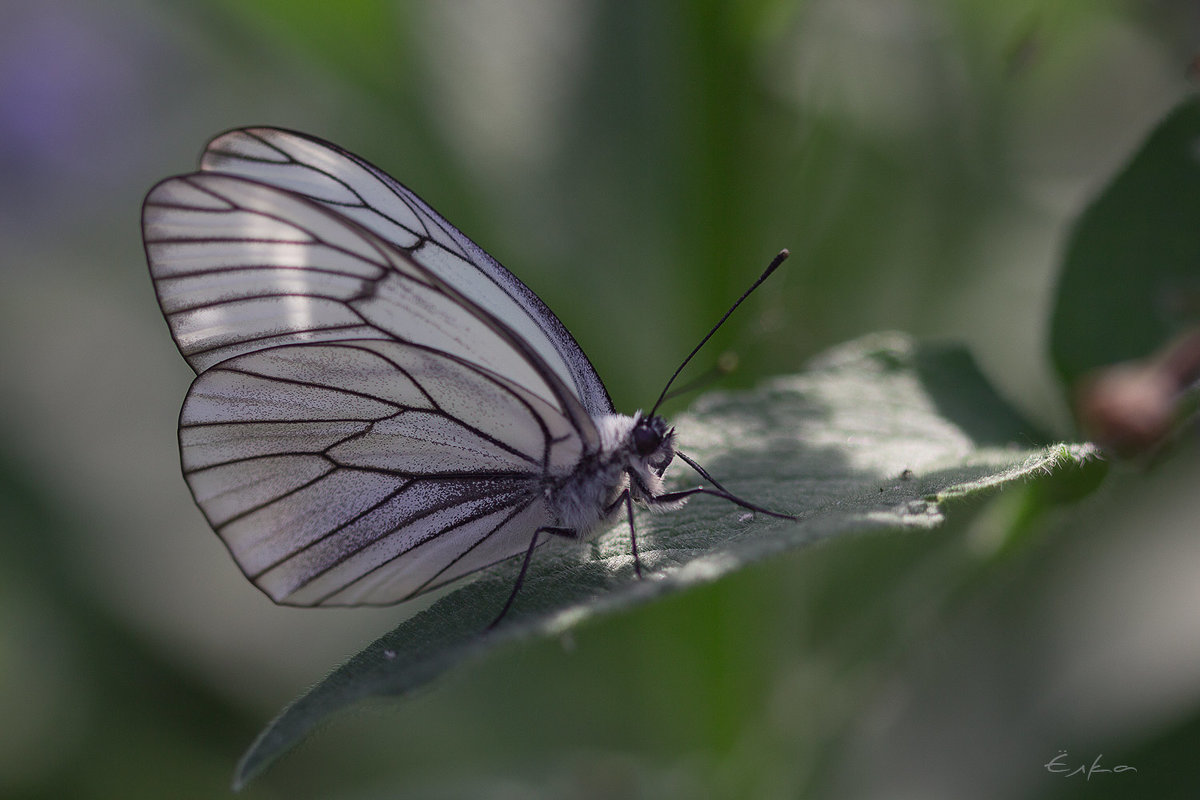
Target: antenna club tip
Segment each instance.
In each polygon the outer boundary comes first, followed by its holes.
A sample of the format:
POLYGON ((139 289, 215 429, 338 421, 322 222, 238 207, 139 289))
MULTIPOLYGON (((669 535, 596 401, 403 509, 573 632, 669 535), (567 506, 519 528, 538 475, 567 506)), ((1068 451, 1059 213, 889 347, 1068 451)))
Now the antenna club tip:
MULTIPOLYGON (((790 255, 790 251, 784 248, 773 258, 761 277, 760 276, 759 283, 763 280, 785 261, 790 255)), ((752 289, 756 287, 757 284, 752 289)))
POLYGON ((688 355, 672 375, 650 411, 649 416, 653 417, 666 397, 671 386, 683 369, 697 353, 745 299, 775 271, 790 254, 789 250, 785 248, 778 253, 757 280, 739 297, 711 330, 703 337, 699 343, 688 355))

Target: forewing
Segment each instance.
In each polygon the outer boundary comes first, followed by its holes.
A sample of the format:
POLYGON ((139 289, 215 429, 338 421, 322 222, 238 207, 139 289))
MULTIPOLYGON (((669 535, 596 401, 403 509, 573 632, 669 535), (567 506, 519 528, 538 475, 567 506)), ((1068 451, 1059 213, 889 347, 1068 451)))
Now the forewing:
POLYGON ((543 477, 568 470, 580 457, 582 445, 570 421, 544 400, 501 376, 429 348, 390 341, 366 340, 287 345, 248 353, 220 363, 197 376, 181 412, 180 443, 185 477, 199 506, 247 576, 276 602, 298 605, 381 604, 397 602, 524 551, 538 527, 554 524, 544 502, 543 477))
POLYGON ((570 386, 591 416, 612 413, 613 407, 605 388, 584 353, 560 321, 530 289, 407 188, 366 161, 330 143, 303 134, 272 128, 251 128, 228 132, 210 142, 201 160, 201 170, 238 175, 302 195, 357 222, 408 255, 510 327, 570 386))
POLYGON ((378 339, 406 342, 438 350, 501 375, 550 403, 574 422, 579 435, 593 448, 596 442, 594 426, 574 391, 522 336, 409 256, 352 221, 300 195, 241 177, 212 173, 199 173, 165 180, 150 191, 143 208, 143 237, 158 299, 180 351, 199 374, 225 360, 261 349, 303 342, 378 339))

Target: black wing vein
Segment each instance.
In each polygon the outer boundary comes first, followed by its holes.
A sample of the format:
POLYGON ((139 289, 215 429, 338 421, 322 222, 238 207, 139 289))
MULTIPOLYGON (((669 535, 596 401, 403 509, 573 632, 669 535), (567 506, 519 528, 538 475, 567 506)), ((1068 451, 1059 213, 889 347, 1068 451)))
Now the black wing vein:
POLYGON ((198 374, 180 416, 181 462, 196 501, 245 573, 277 602, 301 605, 397 602, 525 551, 537 530, 556 523, 548 503, 548 488, 601 446, 593 418, 613 411, 606 391, 571 335, 531 291, 409 190, 357 156, 310 137, 271 129, 234 131, 213 141, 198 173, 165 180, 149 193, 143 211, 144 240, 156 292, 176 344, 198 374))

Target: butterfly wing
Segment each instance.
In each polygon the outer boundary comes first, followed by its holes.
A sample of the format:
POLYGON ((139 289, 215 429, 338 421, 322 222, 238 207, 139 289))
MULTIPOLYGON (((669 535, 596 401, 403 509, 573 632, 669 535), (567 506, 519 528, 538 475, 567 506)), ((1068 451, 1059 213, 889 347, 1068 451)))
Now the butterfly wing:
POLYGON ((595 426, 576 393, 524 338, 415 259, 346 217, 297 194, 243 178, 211 172, 164 180, 149 193, 143 210, 143 236, 158 299, 180 351, 198 373, 181 414, 181 457, 193 496, 248 576, 278 602, 299 604, 386 603, 402 599, 523 551, 537 527, 551 523, 542 488, 546 476, 560 475, 600 444, 595 426))
POLYGON ((213 173, 199 173, 166 180, 150 191, 143 209, 143 237, 158 299, 180 351, 198 373, 223 360, 255 350, 300 342, 374 338, 422 344, 488 368, 550 401, 577 423, 580 434, 590 439, 591 420, 576 394, 521 336, 415 260, 354 223, 298 195, 246 179, 213 173))
POLYGON ((323 140, 300 133, 271 128, 249 128, 226 132, 209 143, 201 160, 201 170, 241 176, 304 196, 358 223, 433 272, 517 333, 574 391, 591 416, 614 413, 610 397, 585 354, 561 322, 529 288, 406 187, 361 158, 323 140))
POLYGON ((180 442, 184 474, 201 509, 247 576, 277 602, 298 605, 379 604, 397 602, 524 551, 535 529, 553 523, 540 484, 544 474, 569 467, 579 456, 579 442, 568 420, 543 400, 502 377, 429 348, 391 341, 364 340, 288 345, 249 353, 220 363, 198 376, 181 411, 180 442))

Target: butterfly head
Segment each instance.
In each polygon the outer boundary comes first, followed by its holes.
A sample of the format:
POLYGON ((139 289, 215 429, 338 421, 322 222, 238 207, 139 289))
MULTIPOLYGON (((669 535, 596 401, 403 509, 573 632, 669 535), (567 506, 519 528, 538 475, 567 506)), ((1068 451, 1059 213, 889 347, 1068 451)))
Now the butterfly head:
POLYGON ((675 428, 669 428, 665 420, 659 416, 643 416, 639 413, 630 434, 630 441, 634 451, 644 464, 652 470, 657 476, 661 477, 673 459, 675 453, 674 444, 675 428))

